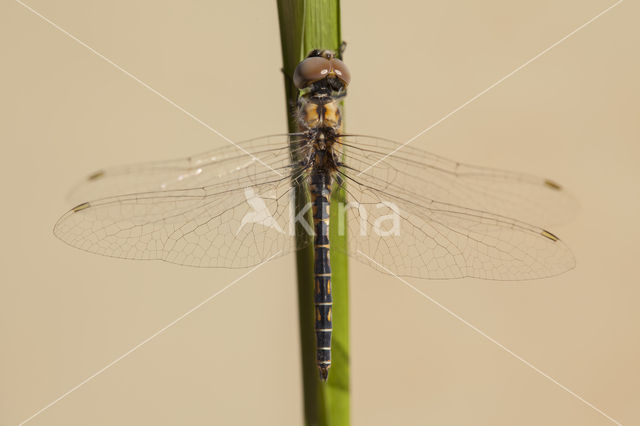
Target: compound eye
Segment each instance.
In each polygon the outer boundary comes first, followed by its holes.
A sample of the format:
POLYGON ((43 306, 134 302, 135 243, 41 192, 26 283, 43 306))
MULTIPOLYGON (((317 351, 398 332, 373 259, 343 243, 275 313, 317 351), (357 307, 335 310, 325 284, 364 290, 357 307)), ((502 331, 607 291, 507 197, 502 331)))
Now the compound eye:
POLYGON ((351 77, 350 72, 348 68, 345 63, 340 60, 336 58, 331 59, 331 64, 334 72, 337 78, 338 78, 347 86, 350 82, 351 77))
POLYGON ((322 57, 310 57, 305 59, 296 67, 293 78, 295 86, 299 89, 305 88, 308 84, 326 77, 330 71, 331 65, 330 61, 322 57))

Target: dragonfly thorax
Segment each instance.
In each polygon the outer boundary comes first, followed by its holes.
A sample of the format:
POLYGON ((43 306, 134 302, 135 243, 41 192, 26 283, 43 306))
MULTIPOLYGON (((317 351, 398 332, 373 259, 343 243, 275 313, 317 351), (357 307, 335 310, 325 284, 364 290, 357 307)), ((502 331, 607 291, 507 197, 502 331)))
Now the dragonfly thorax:
POLYGON ((316 103, 314 98, 307 98, 301 97, 298 102, 298 121, 301 128, 305 130, 316 129, 331 129, 337 134, 341 126, 341 114, 339 102, 336 100, 331 100, 328 102, 316 103))
POLYGON ((339 133, 342 122, 341 121, 340 100, 346 96, 346 88, 350 81, 350 73, 347 67, 339 58, 334 51, 317 49, 310 52, 308 56, 296 67, 293 78, 296 87, 300 90, 298 99, 297 110, 298 123, 302 130, 321 129, 325 128, 332 129, 335 134, 339 133))

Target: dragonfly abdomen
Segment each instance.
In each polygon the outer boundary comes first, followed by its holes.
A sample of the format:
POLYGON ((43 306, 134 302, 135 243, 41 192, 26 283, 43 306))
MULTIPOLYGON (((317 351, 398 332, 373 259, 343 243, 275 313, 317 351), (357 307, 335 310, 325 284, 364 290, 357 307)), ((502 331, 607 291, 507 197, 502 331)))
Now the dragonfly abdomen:
POLYGON ((322 380, 326 380, 331 363, 332 308, 331 278, 329 228, 329 218, 331 187, 331 174, 323 171, 318 171, 310 176, 310 190, 313 212, 314 229, 315 233, 314 242, 314 284, 315 322, 317 362, 322 380))

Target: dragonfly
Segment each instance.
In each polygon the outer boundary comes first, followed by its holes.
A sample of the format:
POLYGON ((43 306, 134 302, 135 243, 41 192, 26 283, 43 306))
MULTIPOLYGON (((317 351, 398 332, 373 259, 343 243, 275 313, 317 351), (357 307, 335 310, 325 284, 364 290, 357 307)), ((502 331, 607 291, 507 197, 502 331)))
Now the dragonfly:
POLYGON ((465 164, 383 138, 345 133, 342 122, 342 104, 351 75, 339 52, 319 49, 311 51, 295 70, 292 80, 299 91, 296 109, 297 132, 259 137, 185 158, 102 169, 90 175, 72 190, 72 197, 80 202, 60 218, 53 229, 56 236, 70 245, 92 253, 126 259, 152 259, 196 267, 247 268, 312 244, 314 253, 314 297, 317 362, 321 379, 326 381, 331 363, 332 301, 329 227, 347 235, 347 254, 382 272, 404 277, 439 279, 470 277, 492 280, 525 280, 555 276, 573 268, 576 262, 569 248, 554 233, 538 225, 566 221, 576 203, 556 181, 525 174, 465 164), (332 193, 339 189, 344 191, 347 201, 336 221, 329 216, 332 193), (301 209, 295 209, 295 188, 305 190, 309 202, 301 209), (295 232, 296 226, 306 230, 308 239, 295 232), (313 222, 305 220, 309 211, 313 222))

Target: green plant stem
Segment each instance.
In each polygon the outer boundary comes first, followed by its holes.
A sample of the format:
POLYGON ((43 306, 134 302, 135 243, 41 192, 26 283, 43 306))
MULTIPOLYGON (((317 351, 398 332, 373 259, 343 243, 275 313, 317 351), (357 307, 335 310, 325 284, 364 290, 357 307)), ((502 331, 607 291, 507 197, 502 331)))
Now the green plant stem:
MULTIPOLYGON (((331 197, 330 226, 333 308, 332 366, 326 384, 320 380, 316 362, 313 293, 314 283, 313 266, 314 254, 311 239, 301 224, 296 223, 298 295, 299 299, 299 318, 302 360, 305 424, 309 426, 348 426, 350 417, 349 390, 348 266, 346 252, 346 235, 338 235, 337 225, 341 219, 345 224, 344 209, 339 209, 339 203, 345 201, 345 191, 335 186, 331 197)), ((282 46, 289 132, 300 131, 291 113, 299 92, 293 84, 292 76, 296 66, 312 49, 325 49, 338 50, 341 43, 339 0, 278 0, 278 8, 282 46)), ((296 213, 309 202, 308 187, 301 185, 296 188, 296 213)), ((312 223, 311 212, 305 216, 308 223, 312 223)))

